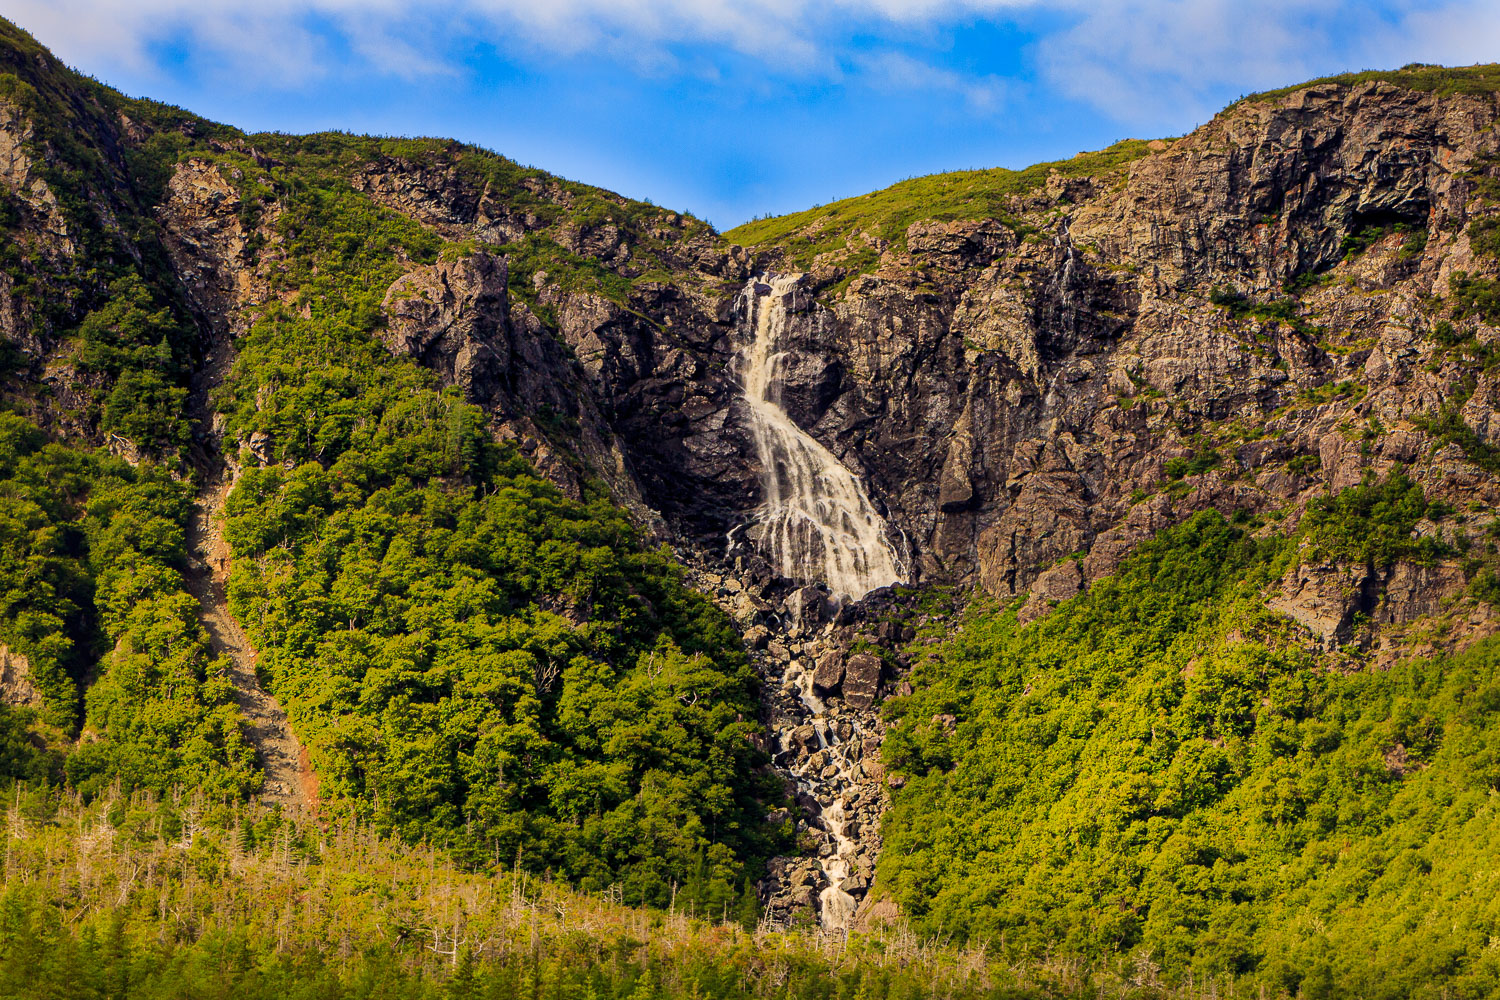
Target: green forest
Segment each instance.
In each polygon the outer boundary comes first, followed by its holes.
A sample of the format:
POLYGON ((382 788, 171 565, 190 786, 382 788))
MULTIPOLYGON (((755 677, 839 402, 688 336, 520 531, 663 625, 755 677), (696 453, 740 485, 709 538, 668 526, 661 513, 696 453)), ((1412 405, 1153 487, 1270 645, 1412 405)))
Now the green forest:
POLYGON ((725 615, 685 586, 671 554, 647 547, 600 486, 570 501, 509 448, 494 443, 481 412, 411 362, 394 360, 373 336, 380 294, 402 271, 401 262, 438 253, 428 232, 332 182, 291 194, 280 224, 298 249, 284 277, 298 298, 261 316, 240 343, 233 370, 218 399, 232 436, 270 441, 278 465, 247 469, 227 501, 226 535, 236 555, 230 602, 261 654, 260 667, 309 749, 326 793, 389 833, 441 843, 474 862, 501 860, 564 876, 593 891, 620 882, 626 902, 664 905, 681 889, 705 906, 738 904, 757 865, 786 845, 790 826, 772 827, 764 818, 782 794, 753 743, 758 732, 756 678, 725 615))
POLYGON ((4 548, 0 641, 28 658, 41 706, 0 712, 7 730, 36 721, 41 747, 17 738, 6 757, 7 777, 61 779, 88 793, 115 782, 161 790, 180 783, 201 787, 217 795, 244 796, 259 787, 260 776, 221 664, 212 654, 198 615, 198 603, 184 590, 185 523, 192 498, 192 487, 158 466, 133 467, 116 458, 49 442, 35 426, 12 414, 0 413, 0 527, 4 548), (58 749, 81 729, 85 735, 63 759, 58 749))
MULTIPOLYGON (((285 280, 299 292, 294 307, 265 314, 242 341, 231 377, 215 400, 232 435, 264 434, 276 442, 278 465, 247 470, 226 503, 226 533, 236 557, 230 600, 261 652, 260 668, 310 750, 331 810, 347 809, 395 836, 438 841, 476 864, 501 858, 596 889, 619 882, 629 903, 665 904, 679 890, 705 906, 741 905, 756 867, 785 843, 789 831, 764 819, 782 796, 756 749, 756 679, 725 616, 685 587, 671 555, 648 547, 603 491, 570 501, 488 433, 483 414, 411 363, 393 359, 372 335, 380 293, 401 271, 400 261, 436 252, 430 235, 333 182, 294 194, 282 225, 305 242, 285 280)), ((0 440, 8 555, 0 636, 33 661, 44 720, 65 736, 87 733, 62 765, 69 783, 88 794, 115 780, 164 793, 177 784, 237 797, 255 791, 260 780, 226 681, 184 586, 186 525, 197 489, 173 459, 180 430, 132 439, 162 457, 138 465, 51 442, 22 417, 4 414, 0 440)), ((142 403, 128 377, 159 357, 141 346, 173 325, 137 281, 117 279, 111 301, 88 316, 76 335, 85 357, 107 357, 116 379, 104 408, 157 428, 181 423, 182 390, 142 403)), ((17 764, 17 774, 56 766, 51 760, 17 764)))
POLYGON ((1296 625, 1265 608, 1260 592, 1301 555, 1345 546, 1345 557, 1388 559, 1410 546, 1411 528, 1430 508, 1414 485, 1399 478, 1348 490, 1309 512, 1296 538, 1267 534, 1209 511, 1143 545, 1118 571, 1040 621, 1020 627, 1014 613, 982 600, 971 605, 958 632, 932 646, 915 673, 917 693, 887 706, 895 725, 884 748, 888 765, 908 778, 887 814, 880 877, 921 932, 1027 954, 1134 955, 1176 981, 1225 977, 1305 997, 1486 996, 1500 988, 1500 889, 1492 868, 1500 778, 1500 642, 1489 640, 1459 655, 1406 661, 1386 670, 1330 666, 1299 643, 1296 625))
MULTIPOLYGON (((1330 496, 1289 536, 1206 511, 1151 541, 1088 592, 1027 626, 985 597, 969 601, 955 632, 937 623, 908 697, 889 700, 885 763, 897 780, 878 875, 911 928, 875 927, 836 946, 815 933, 767 932, 718 866, 753 856, 754 842, 729 840, 699 797, 712 774, 658 755, 644 771, 620 747, 666 754, 658 723, 679 726, 672 747, 700 748, 676 698, 700 653, 659 632, 619 680, 601 682, 607 640, 499 590, 445 630, 424 610, 423 646, 380 630, 382 614, 418 614, 400 575, 370 566, 381 601, 333 610, 342 625, 303 641, 319 672, 273 658, 270 673, 317 752, 338 810, 320 825, 247 804, 227 786, 190 792, 153 774, 88 785, 106 751, 62 761, 34 750, 19 712, 3 715, 8 774, 7 887, 0 901, 0 979, 16 997, 41 969, 57 996, 743 997, 854 998, 1235 995, 1418 997, 1490 995, 1497 986, 1494 804, 1500 781, 1500 641, 1383 670, 1326 667, 1258 595, 1294 561, 1345 543, 1372 560, 1423 515, 1449 516, 1400 475, 1330 496), (489 734, 521 735, 532 757, 493 751, 510 776, 462 799, 489 734), (614 803, 570 801, 568 774, 618 774, 614 803), (676 898, 655 899, 644 862, 689 867, 676 898), (580 711, 621 720, 610 742, 590 743, 576 721, 580 711), (535 669, 555 647, 570 653, 551 691, 539 690, 535 669), (608 853, 619 831, 663 838, 640 852, 608 853), (352 631, 365 651, 356 662, 334 639, 352 631), (659 728, 629 736, 632 717, 659 728), (468 826, 440 822, 461 807, 468 826), (673 783, 699 782, 673 802, 673 783)), ((295 594, 336 593, 341 568, 313 543, 269 559, 239 599, 267 649, 281 650, 295 594), (312 571, 327 574, 327 588, 299 584, 312 571)), ((524 471, 501 463, 469 533, 482 538, 525 509, 571 509, 524 471)), ((288 510, 298 476, 278 474, 234 505, 238 533, 288 510)), ((325 538, 371 507, 313 488, 325 538)), ((156 723, 95 744, 127 760, 148 736, 170 747, 156 723)), ((648 550, 614 554, 636 581, 665 573, 648 550)), ((410 546, 409 564, 440 530, 367 535, 410 546)), ((214 717, 209 679, 195 688, 200 728, 214 717)), ((421 602, 439 607, 474 588, 453 581, 421 602)), ((227 763, 184 755, 177 767, 229 775, 227 763)))
MULTIPOLYGON (((1487 503, 1444 503, 1401 458, 1369 474, 1381 420, 1336 425, 1367 471, 1254 508, 1210 510, 1196 480, 1232 482, 1242 471, 1163 390, 1115 395, 1113 419, 1179 423, 1181 449, 1161 463, 1152 534, 1107 574, 1031 621, 1024 602, 933 583, 895 590, 860 612, 818 607, 850 632, 847 652, 875 652, 885 665, 884 744, 859 743, 884 813, 872 918, 846 934, 771 927, 758 886, 780 859, 818 851, 806 795, 773 769, 760 657, 785 641, 783 664, 825 651, 801 632, 759 638, 689 583, 689 570, 571 450, 569 419, 538 411, 535 422, 577 479, 565 490, 540 472, 497 416, 382 342, 386 293, 404 274, 482 253, 505 260, 509 301, 567 356, 556 296, 586 290, 666 354, 686 350, 675 307, 747 281, 708 224, 445 140, 244 133, 82 78, 0 19, 0 112, 24 122, 13 150, 49 198, 0 192, 0 656, 27 669, 0 709, 0 999, 1019 1000, 1026 998, 1482 998, 1500 993, 1500 636, 1450 651, 1451 609, 1490 608, 1500 596, 1500 525, 1487 503), (1269 603, 1289 573, 1313 564, 1365 581, 1402 568, 1452 571, 1461 596, 1403 636, 1396 656, 1371 653, 1378 605, 1363 606, 1329 647, 1269 603), (309 808, 275 808, 203 590, 210 515, 228 547, 227 607, 253 647, 257 679, 285 711, 318 786, 309 808), (163 221, 172 183, 186 164, 225 184, 204 197, 234 205, 194 237, 227 242, 250 293, 212 318, 203 303, 223 291, 182 262, 198 247, 163 221), (393 164, 513 237, 486 243, 396 201, 432 191, 373 192, 393 164), (619 238, 609 265, 579 250, 602 228, 619 238), (638 314, 643 294, 670 302, 660 318, 638 314)), ((1100 152, 1028 168, 939 174, 728 233, 787 264, 825 268, 824 298, 879 270, 915 222, 989 219, 1008 227, 1029 253, 1064 252, 1034 226, 1071 212, 1044 192, 1124 184, 1135 163, 1170 144, 1125 140, 1100 152)), ((1420 380, 1460 357, 1464 390, 1404 422, 1448 476, 1493 475, 1500 458, 1462 411, 1489 387, 1496 347, 1477 324, 1496 321, 1500 224, 1491 213, 1460 226, 1477 271, 1446 274, 1451 299, 1420 380)), ((1266 303, 1217 285, 1199 303, 1260 340, 1323 335, 1289 298, 1266 303)), ((1434 95, 1493 92, 1493 72, 1418 67, 1379 76, 1434 95)), ((1350 405, 1364 384, 1305 384, 1284 408, 1350 405)), ((1345 238, 1347 265, 1399 230, 1373 222, 1345 238)), ((1323 456, 1303 448, 1269 475, 1318 473, 1323 456)), ((916 299, 939 300, 934 274, 911 274, 916 299)), ((1421 233, 1391 268, 1416 268, 1427 234, 1421 233)), ((682 364, 729 367, 721 344, 682 364)), ((728 298, 707 325, 735 323, 728 298)), ((759 597, 758 621, 785 625, 759 597)), ((1332 284, 1309 271, 1303 293, 1332 284)))

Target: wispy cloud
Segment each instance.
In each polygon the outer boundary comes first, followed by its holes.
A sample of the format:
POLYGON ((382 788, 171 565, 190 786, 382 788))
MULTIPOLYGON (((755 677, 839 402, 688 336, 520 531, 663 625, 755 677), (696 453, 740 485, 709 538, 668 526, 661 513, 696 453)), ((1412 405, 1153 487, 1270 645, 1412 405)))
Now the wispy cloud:
MULTIPOLYGON (((355 42, 373 70, 443 72, 443 57, 419 50, 407 40, 414 32, 439 48, 460 38, 490 41, 509 48, 520 43, 568 54, 630 46, 711 45, 763 60, 779 68, 831 72, 835 60, 819 40, 831 26, 905 26, 941 22, 1031 6, 1036 0, 546 0, 263 0, 251 6, 236 0, 12 0, 6 13, 44 37, 70 60, 93 63, 118 61, 139 69, 153 44, 184 39, 207 47, 238 65, 253 67, 278 47, 298 55, 324 48, 330 31, 355 42)), ((284 79, 277 57, 267 69, 269 79, 284 79)))
POLYGON ((1041 68, 1052 84, 1068 95, 1097 107, 1115 119, 1132 124, 1154 125, 1164 118, 1196 120, 1216 109, 1204 100, 1235 84, 1252 90, 1308 77, 1310 56, 1328 40, 1315 38, 1307 14, 1330 5, 1318 0, 1262 0, 1253 7, 1237 0, 1099 0, 1071 26, 1039 41, 1041 68))
POLYGON ((1403 20, 1402 33, 1415 58, 1424 61, 1463 64, 1500 60, 1500 6, 1490 0, 1470 0, 1414 11, 1403 20))
POLYGON ((887 52, 853 57, 852 63, 861 79, 872 88, 885 91, 920 92, 958 99, 972 114, 987 115, 998 112, 1003 105, 1008 88, 1006 81, 994 75, 975 76, 942 68, 900 52, 887 52))
POLYGON ((1053 85, 1075 99, 1091 104, 1122 123, 1151 127, 1201 120, 1218 109, 1225 94, 1273 88, 1344 69, 1389 68, 1413 60, 1460 64, 1500 59, 1500 8, 1491 0, 1261 0, 1252 5, 1239 0, 1091 0, 1070 26, 1040 39, 1037 46, 1042 70, 1053 85))
POLYGON ((184 0, 11 0, 6 11, 72 62, 105 72, 120 66, 139 74, 151 68, 158 46, 177 45, 199 61, 268 86, 295 89, 333 73, 378 74, 405 79, 458 72, 467 46, 483 42, 520 61, 550 54, 595 56, 619 63, 626 72, 703 74, 704 60, 682 54, 690 47, 734 54, 781 76, 914 89, 957 97, 974 114, 990 114, 1003 103, 1008 81, 981 70, 948 68, 921 50, 934 29, 956 30, 979 18, 1045 23, 1029 52, 1045 85, 1133 126, 1197 120, 1216 108, 1225 89, 1275 86, 1329 69, 1332 59, 1349 66, 1390 65, 1394 56, 1461 62, 1497 57, 1500 11, 1493 0, 1261 0, 1252 6, 1241 0, 545 0, 184 0))

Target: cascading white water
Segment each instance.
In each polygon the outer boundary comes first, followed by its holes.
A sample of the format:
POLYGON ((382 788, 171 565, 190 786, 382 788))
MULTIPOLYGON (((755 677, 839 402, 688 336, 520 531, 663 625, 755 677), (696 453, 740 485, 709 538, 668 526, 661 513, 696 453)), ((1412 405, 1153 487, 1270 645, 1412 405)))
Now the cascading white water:
POLYGON ((850 860, 855 848, 854 842, 845 835, 846 816, 841 801, 835 799, 833 803, 822 810, 822 819, 833 841, 833 854, 820 862, 829 883, 819 894, 821 923, 826 930, 847 931, 858 906, 857 901, 842 889, 842 884, 851 874, 850 860))
POLYGON ((858 600, 871 590, 897 582, 904 577, 897 554, 886 536, 886 523, 873 506, 861 483, 829 450, 800 428, 781 406, 785 352, 781 348, 797 292, 798 275, 752 279, 744 293, 746 322, 753 337, 743 354, 743 383, 753 436, 762 468, 762 505, 756 515, 760 547, 781 576, 800 581, 823 581, 832 592, 858 600))
MULTIPOLYGON (((785 675, 786 691, 797 691, 798 699, 807 714, 796 717, 809 722, 817 741, 818 751, 789 766, 798 791, 818 804, 814 828, 823 832, 828 849, 820 853, 818 862, 827 882, 817 896, 820 927, 831 933, 847 933, 859 908, 858 900, 843 887, 858 866, 859 844, 849 834, 850 817, 846 810, 845 795, 861 782, 854 776, 857 752, 870 730, 858 714, 829 716, 827 704, 815 694, 810 665, 794 660, 785 675), (831 775, 827 770, 830 764, 834 770, 831 775)), ((793 724, 789 724, 779 735, 779 751, 792 749, 793 724)))

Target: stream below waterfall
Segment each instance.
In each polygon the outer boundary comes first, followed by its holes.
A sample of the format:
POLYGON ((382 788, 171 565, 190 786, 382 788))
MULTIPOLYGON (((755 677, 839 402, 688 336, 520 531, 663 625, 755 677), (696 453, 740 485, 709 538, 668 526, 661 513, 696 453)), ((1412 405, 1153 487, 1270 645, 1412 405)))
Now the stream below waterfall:
MULTIPOLYGON (((764 275, 747 283, 736 305, 744 346, 738 358, 749 428, 760 464, 761 501, 744 533, 779 577, 800 584, 823 584, 831 598, 814 599, 813 604, 835 606, 905 579, 901 557, 888 536, 887 525, 858 476, 792 418, 783 402, 792 386, 788 376, 814 358, 796 353, 797 338, 817 337, 830 314, 813 304, 798 275, 764 275)), ((796 613, 776 621, 776 635, 755 658, 769 680, 768 721, 776 735, 775 766, 795 785, 797 800, 807 818, 799 827, 817 838, 810 857, 782 859, 780 893, 768 907, 786 917, 782 904, 811 907, 825 932, 847 933, 873 878, 878 841, 878 816, 884 800, 876 760, 882 727, 870 703, 880 679, 862 666, 867 698, 856 709, 839 683, 852 639, 819 612, 804 621, 809 606, 804 600, 796 613)))

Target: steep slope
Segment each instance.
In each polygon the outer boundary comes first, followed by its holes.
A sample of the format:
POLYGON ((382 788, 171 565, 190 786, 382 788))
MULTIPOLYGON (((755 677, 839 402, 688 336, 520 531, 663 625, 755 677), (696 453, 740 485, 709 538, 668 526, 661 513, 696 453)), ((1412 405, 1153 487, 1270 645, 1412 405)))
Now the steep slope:
MULTIPOLYGON (((1323 84, 1237 105, 1191 135, 1100 171, 1055 170, 1042 177, 1001 176, 1007 211, 965 221, 972 197, 892 239, 885 220, 906 221, 900 212, 859 216, 861 200, 838 204, 789 233, 758 222, 732 235, 770 235, 761 259, 811 265, 804 286, 811 294, 787 398, 800 421, 865 477, 892 524, 910 539, 922 579, 978 581, 993 593, 1056 601, 1109 572, 1137 542, 1198 508, 1297 511, 1310 497, 1405 463, 1436 498, 1488 505, 1496 498, 1489 438, 1494 420, 1489 354, 1497 317, 1489 297, 1500 258, 1488 251, 1496 171, 1495 94, 1406 89, 1393 79, 1323 84), (835 247, 823 235, 852 216, 861 227, 835 247)), ((1328 635, 1346 639, 1346 622, 1333 621, 1328 635)))
POLYGON ((263 775, 262 796, 265 801, 295 810, 317 806, 316 781, 307 768, 306 752, 291 729, 284 708, 262 687, 256 669, 256 654, 241 626, 230 612, 227 595, 230 557, 229 548, 223 536, 224 502, 230 487, 228 483, 213 484, 195 499, 187 530, 188 565, 184 575, 186 588, 199 603, 201 619, 215 653, 227 659, 226 675, 234 687, 236 704, 241 712, 246 739, 254 746, 263 775))
POLYGON ((789 831, 766 817, 781 791, 762 771, 754 677, 725 618, 682 585, 679 569, 646 542, 602 485, 656 526, 581 368, 555 335, 557 296, 608 304, 692 250, 703 224, 444 142, 244 135, 82 80, 8 24, 1 84, 7 116, 6 405, 19 412, 3 458, 8 490, 26 502, 6 590, 48 564, 65 588, 6 604, 7 667, 27 668, 69 780, 90 795, 117 781, 162 792, 185 785, 237 798, 255 790, 285 806, 313 799, 302 767, 313 765, 323 820, 357 817, 403 837, 438 842, 475 865, 505 859, 643 902, 719 909, 738 902, 789 831))
MULTIPOLYGON (((993 606, 975 605, 957 629, 930 630, 912 677, 917 693, 893 702, 886 760, 899 787, 885 821, 879 883, 921 931, 956 939, 1002 941, 1011 953, 1131 956, 1144 976, 1306 996, 1490 995, 1500 978, 1491 941, 1500 920, 1492 874, 1500 830, 1492 807, 1500 732, 1500 645, 1492 638, 1459 655, 1407 660, 1382 669, 1330 669, 1290 621, 1263 602, 1305 541, 1205 511, 1143 545, 1111 576, 1030 626, 993 606)), ((1349 502, 1336 515, 1342 529, 1406 539, 1424 511, 1418 488, 1397 478, 1349 499, 1377 500, 1375 517, 1349 502)))
MULTIPOLYGON (((1015 608, 998 643, 1008 657, 1138 572, 1131 553, 1164 531, 1219 516, 1286 555, 1247 600, 1276 623, 1298 678, 1468 647, 1495 631, 1500 307, 1500 145, 1492 67, 1345 77, 1245 100, 1180 140, 1135 142, 1026 170, 940 175, 718 236, 701 222, 444 141, 246 134, 85 81, 5 24, 0 96, 4 443, 0 476, 17 512, 5 535, 4 685, 65 760, 21 753, 13 773, 61 774, 92 795, 111 783, 288 795, 304 747, 328 815, 443 844, 468 865, 518 864, 635 902, 729 910, 758 892, 776 921, 816 920, 838 934, 872 915, 881 812, 892 798, 902 850, 923 863, 944 853, 918 835, 935 817, 916 796, 970 765, 943 757, 945 718, 1011 740, 989 701, 942 702, 974 680, 923 667, 913 627, 950 627, 941 587, 977 585, 1015 608), (829 601, 818 559, 768 560, 763 485, 774 480, 750 408, 765 401, 838 483, 866 530, 886 524, 882 565, 926 591, 880 589, 858 607, 829 601), (220 590, 211 494, 232 479, 222 510, 229 584, 220 590), (915 726, 880 763, 890 721, 915 726), (915 697, 881 717, 886 693, 915 697)), ((973 885, 938 885, 888 862, 881 873, 910 916, 945 934, 1028 927, 975 903, 988 923, 965 927, 943 915, 973 885)), ((1237 647, 1262 640, 1231 631, 1197 639, 1237 647)), ((1126 672, 1161 665, 1146 644, 1126 672)))

